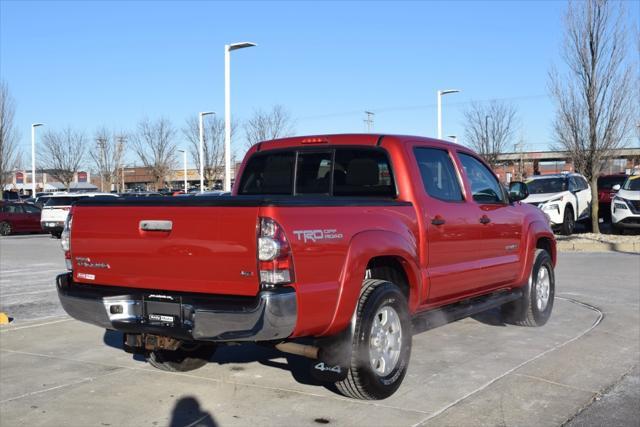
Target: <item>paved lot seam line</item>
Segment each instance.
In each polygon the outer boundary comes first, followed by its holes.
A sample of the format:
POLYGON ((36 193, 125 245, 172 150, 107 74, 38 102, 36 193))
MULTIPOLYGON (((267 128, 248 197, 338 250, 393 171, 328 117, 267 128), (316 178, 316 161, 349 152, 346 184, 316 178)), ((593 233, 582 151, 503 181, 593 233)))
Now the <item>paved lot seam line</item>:
POLYGON ((69 318, 63 318, 65 319, 61 319, 38 324, 28 325, 12 328, 4 329, 0 329, 0 333, 4 333, 12 331, 20 330, 25 329, 37 327, 53 324, 69 321, 75 319, 69 318))
POLYGON ((232 381, 223 378, 221 379, 204 377, 176 372, 167 372, 145 367, 135 367, 116 365, 70 358, 51 355, 6 349, 0 349, 0 352, 19 354, 37 357, 97 365, 99 366, 146 372, 155 375, 165 375, 178 376, 200 380, 225 384, 242 386, 267 390, 281 391, 308 396, 335 400, 350 403, 409 412, 424 414, 428 414, 428 412, 415 409, 411 409, 376 403, 356 400, 335 396, 329 396, 298 390, 286 388, 266 386, 262 385, 232 381))
POLYGON ((604 313, 596 307, 570 298, 556 296, 555 299, 563 300, 582 306, 599 314, 598 317, 590 327, 575 337, 568 340, 563 343, 553 347, 531 358, 508 370, 499 376, 489 381, 480 387, 470 392, 425 418, 417 423, 413 424, 412 427, 417 427, 440 415, 452 407, 465 400, 471 396, 483 390, 503 378, 529 363, 534 361, 568 344, 577 340, 587 334, 600 324, 604 317, 604 313))
POLYGON ((540 377, 524 374, 515 373, 514 375, 535 380, 562 387, 578 391, 586 392, 589 393, 596 394, 599 392, 596 390, 589 390, 580 388, 565 384, 560 383, 540 377))
POLYGON ((101 375, 94 377, 88 377, 75 381, 46 389, 32 392, 0 401, 0 404, 2 404, 17 400, 26 397, 37 395, 51 391, 56 390, 67 387, 84 383, 93 381, 111 375, 122 372, 122 370, 118 369, 117 370, 101 375))

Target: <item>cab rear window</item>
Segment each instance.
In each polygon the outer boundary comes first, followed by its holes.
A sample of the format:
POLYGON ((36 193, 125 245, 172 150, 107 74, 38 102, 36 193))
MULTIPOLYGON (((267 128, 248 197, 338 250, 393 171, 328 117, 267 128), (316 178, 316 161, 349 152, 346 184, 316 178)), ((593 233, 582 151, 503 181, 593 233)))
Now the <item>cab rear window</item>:
POLYGON ((315 195, 361 197, 396 197, 396 192, 392 171, 386 154, 383 150, 362 148, 338 148, 334 149, 306 150, 282 150, 255 154, 248 162, 243 174, 238 193, 242 195, 315 195))

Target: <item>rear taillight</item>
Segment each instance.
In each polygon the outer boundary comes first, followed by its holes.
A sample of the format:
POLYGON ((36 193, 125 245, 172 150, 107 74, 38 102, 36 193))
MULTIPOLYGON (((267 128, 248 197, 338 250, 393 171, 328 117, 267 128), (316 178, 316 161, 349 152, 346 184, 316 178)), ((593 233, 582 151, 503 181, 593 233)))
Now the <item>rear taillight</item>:
POLYGON ((260 227, 258 239, 258 259, 260 279, 261 285, 266 288, 292 283, 295 279, 294 274, 293 261, 290 247, 284 231, 278 223, 270 218, 260 217, 260 227))
POLYGON ((73 212, 71 211, 68 215, 65 221, 64 227, 60 237, 61 246, 65 254, 65 258, 66 266, 68 270, 72 270, 71 256, 70 252, 71 246, 70 236, 72 224, 73 212))

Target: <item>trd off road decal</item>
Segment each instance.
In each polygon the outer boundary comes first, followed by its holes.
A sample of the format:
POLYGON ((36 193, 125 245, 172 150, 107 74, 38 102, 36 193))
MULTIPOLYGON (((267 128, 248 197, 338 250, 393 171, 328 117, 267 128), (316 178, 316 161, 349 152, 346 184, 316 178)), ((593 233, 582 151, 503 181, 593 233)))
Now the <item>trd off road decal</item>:
POLYGON ((326 240, 338 240, 343 238, 343 234, 339 233, 336 229, 316 229, 314 230, 294 230, 293 232, 297 239, 306 243, 309 242, 316 242, 326 240))

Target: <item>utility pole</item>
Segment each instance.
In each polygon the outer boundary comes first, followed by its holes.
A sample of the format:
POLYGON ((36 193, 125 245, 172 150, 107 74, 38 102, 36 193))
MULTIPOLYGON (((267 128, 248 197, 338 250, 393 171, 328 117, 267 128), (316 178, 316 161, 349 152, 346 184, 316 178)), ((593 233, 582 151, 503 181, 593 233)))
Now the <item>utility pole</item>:
POLYGON ((117 143, 116 147, 117 153, 117 163, 115 169, 115 177, 116 187, 120 187, 118 192, 124 192, 124 167, 123 163, 124 145, 126 138, 121 135, 116 138, 117 143), (122 171, 122 179, 121 186, 117 186, 118 179, 117 175, 119 167, 122 171))
POLYGON ((368 111, 364 111, 364 112, 367 116, 367 117, 364 121, 366 125, 367 131, 367 133, 371 133, 372 127, 373 129, 373 124, 374 122, 373 117, 375 114, 375 113, 368 111))
POLYGON ((106 138, 98 138, 97 140, 97 144, 100 151, 100 166, 101 188, 101 192, 104 192, 104 172, 106 167, 105 162, 106 164, 105 157, 105 146, 107 142, 106 138))

